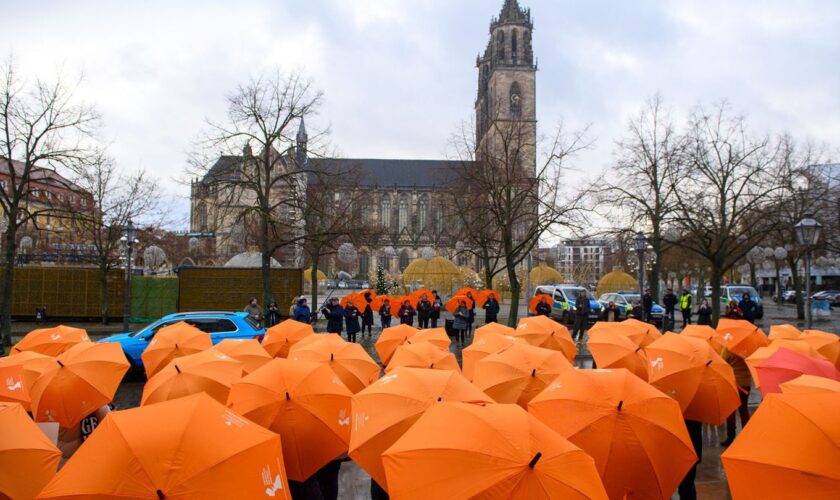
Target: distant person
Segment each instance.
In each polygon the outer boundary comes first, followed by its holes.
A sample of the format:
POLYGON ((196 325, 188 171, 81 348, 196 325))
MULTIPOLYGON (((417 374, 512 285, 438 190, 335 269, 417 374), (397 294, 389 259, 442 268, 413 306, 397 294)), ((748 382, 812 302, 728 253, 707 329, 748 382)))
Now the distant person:
POLYGON ((678 301, 677 297, 672 288, 668 288, 665 293, 663 297, 663 305, 665 309, 665 314, 670 320, 672 324, 675 320, 675 308, 678 301))
POLYGON ((467 328, 466 335, 471 336, 472 335, 473 327, 475 320, 475 314, 476 300, 470 291, 467 291, 465 296, 471 300, 471 302, 468 307, 469 311, 467 328))
POLYGON ((412 306, 409 300, 405 300, 403 304, 398 312, 400 319, 400 323, 408 325, 413 326, 414 317, 416 314, 416 310, 412 306))
POLYGON ((642 297, 643 315, 643 321, 650 322, 652 321, 652 313, 654 301, 653 300, 652 294, 650 289, 647 289, 642 297))
POLYGON ((273 326, 280 322, 280 315, 277 303, 273 301, 269 303, 265 316, 266 320, 266 328, 273 326))
POLYGON ((619 309, 613 301, 609 301, 607 305, 603 310, 602 315, 602 320, 609 322, 616 322, 620 321, 621 313, 619 309))
POLYGON ((549 318, 552 310, 551 306, 548 301, 548 296, 542 295, 540 299, 535 308, 537 315, 541 315, 549 318))
POLYGON ((500 305, 493 294, 489 294, 487 299, 482 306, 485 311, 485 324, 496 323, 500 309, 500 305))
POLYGON ((245 311, 251 319, 259 325, 261 325, 262 319, 262 310, 259 306, 255 297, 252 297, 244 309, 244 313, 245 311))
POLYGON ((727 439, 720 443, 724 447, 729 446, 735 438, 736 432, 736 414, 740 418, 742 430, 750 418, 748 403, 752 382, 751 374, 747 365, 743 358, 734 354, 724 347, 720 354, 723 359, 732 366, 740 400, 740 405, 726 420, 727 439))
POLYGON ((425 329, 429 327, 429 322, 431 317, 432 311, 432 304, 429 300, 426 294, 422 294, 418 302, 417 309, 417 314, 420 328, 425 329))
POLYGON ((697 315, 697 325, 712 325, 712 316, 713 312, 711 307, 706 299, 703 299, 700 304, 698 308, 697 315))
POLYGON ((702 422, 686 419, 684 421, 695 452, 697 456, 697 460, 679 485, 678 490, 680 500, 696 500, 697 496, 695 483, 697 468, 702 459, 703 440, 702 431, 702 422))
POLYGON ((442 310, 444 306, 442 300, 437 291, 433 291, 434 298, 432 302, 432 311, 430 316, 431 324, 431 328, 438 328, 438 321, 440 318, 442 310))
POLYGON ((459 305, 458 306, 453 314, 453 329, 456 333, 457 337, 458 346, 463 346, 465 342, 466 332, 468 325, 469 310, 465 300, 460 300, 459 305))
POLYGON ((756 302, 752 298, 749 293, 744 293, 740 302, 739 307, 742 313, 743 318, 753 324, 757 318, 758 312, 758 307, 756 302))
POLYGON ((355 305, 352 299, 347 299, 344 311, 344 316, 346 325, 347 341, 356 343, 357 333, 361 330, 359 321, 361 314, 357 307, 355 305))
POLYGON ((636 319, 641 321, 644 313, 643 308, 639 303, 640 302, 633 300, 635 301, 631 301, 631 307, 628 313, 628 318, 636 319))
POLYGON ((320 310, 327 320, 327 333, 334 333, 341 335, 343 327, 344 317, 344 312, 338 298, 332 296, 327 305, 320 310))
POLYGON ((311 312, 305 297, 298 298, 298 300, 293 310, 292 318, 293 320, 308 324, 312 322, 311 312))
POLYGON ((371 306, 372 300, 371 293, 372 292, 368 291, 363 294, 364 300, 364 304, 361 305, 362 309, 362 334, 364 338, 366 328, 369 337, 372 336, 372 328, 374 321, 373 315, 373 311, 371 306))
POLYGON ((743 319, 743 314, 738 302, 734 300, 731 300, 725 309, 724 316, 730 319, 743 319))
POLYGON ((380 316, 381 325, 382 329, 391 327, 391 321, 392 317, 391 306, 389 299, 385 298, 378 312, 380 316))
POLYGON ((686 326, 691 324, 692 306, 692 294, 687 290, 683 289, 682 294, 680 300, 680 307, 682 315, 683 323, 682 327, 685 328, 686 326))
POLYGON ((584 334, 586 329, 590 308, 589 300, 587 292, 584 290, 580 290, 576 298, 574 327, 573 328, 572 337, 578 345, 582 344, 584 339, 584 334))

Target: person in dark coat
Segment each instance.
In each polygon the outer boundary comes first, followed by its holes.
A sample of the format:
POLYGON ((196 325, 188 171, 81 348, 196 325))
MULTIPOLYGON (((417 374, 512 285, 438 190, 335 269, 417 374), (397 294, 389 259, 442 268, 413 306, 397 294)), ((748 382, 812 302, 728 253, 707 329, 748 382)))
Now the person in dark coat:
POLYGON ((329 302, 321 311, 327 320, 327 333, 335 333, 341 335, 344 321, 344 312, 342 307, 339 302, 338 298, 332 297, 329 302))
POLYGON ((703 299, 701 303, 698 308, 697 315, 698 315, 697 324, 700 325, 712 325, 712 320, 711 322, 713 312, 711 307, 706 299, 703 299))
POLYGON ((634 301, 631 304, 631 308, 628 314, 628 318, 636 319, 641 321, 643 317, 644 312, 642 306, 638 302, 634 301))
POLYGON ((413 326, 413 322, 416 312, 408 300, 405 300, 398 313, 400 318, 400 323, 410 325, 408 326, 413 326))
POLYGON ((725 309, 724 316, 730 319, 744 319, 743 313, 741 307, 740 309, 739 303, 734 300, 731 300, 725 309))
POLYGON ((372 299, 370 291, 364 293, 364 299, 366 301, 362 305, 362 333, 364 337, 366 327, 367 329, 368 336, 372 336, 372 328, 374 321, 373 315, 373 311, 371 305, 372 299))
POLYGON ((652 321, 652 312, 654 301, 650 289, 647 289, 644 294, 642 298, 643 314, 643 321, 650 322, 652 321))
POLYGON ((432 304, 432 311, 430 316, 431 324, 431 328, 438 328, 438 320, 440 319, 441 311, 444 306, 441 298, 438 294, 437 291, 433 291, 434 297, 432 304))
POLYGON ((583 342, 585 332, 587 324, 590 309, 590 305, 588 295, 585 290, 581 290, 576 298, 574 327, 572 333, 572 338, 579 344, 583 342))
POLYGON ((676 295, 672 289, 669 287, 663 297, 663 305, 665 309, 665 313, 667 317, 671 320, 671 322, 675 321, 675 308, 677 304, 678 300, 676 295))
POLYGON ((310 309, 307 304, 307 299, 302 297, 297 301, 297 302, 294 308, 292 318, 293 320, 308 324, 310 324, 312 319, 310 309))
POLYGON ((540 300, 536 306, 536 314, 545 316, 549 318, 552 310, 551 306, 548 301, 548 296, 542 296, 540 300))
POLYGON ((482 306, 486 313, 485 320, 485 324, 496 323, 500 307, 499 303, 496 299, 494 295, 490 294, 485 302, 482 306))
POLYGON ((609 301, 606 307, 603 308, 602 317, 603 321, 612 322, 616 322, 620 321, 621 312, 613 301, 609 301))
POLYGON ((744 319, 750 322, 750 323, 754 323, 757 318, 758 310, 757 304, 751 297, 748 293, 744 293, 740 302, 739 307, 742 313, 744 319))
POLYGON ((471 336, 473 329, 473 325, 475 321, 475 314, 476 300, 473 296, 471 292, 468 291, 466 294, 467 298, 471 299, 472 302, 468 309, 469 309, 468 323, 466 332, 467 336, 471 336))
POLYGON ((417 311, 419 326, 422 330, 429 327, 429 321, 431 317, 432 309, 432 303, 428 299, 427 295, 423 294, 418 302, 417 311))
POLYGON ((378 312, 380 316, 381 324, 382 328, 389 328, 391 325, 392 316, 390 300, 386 299, 383 302, 383 303, 378 312))
POLYGON ((463 346, 465 342, 466 330, 468 327, 469 310, 467 307, 466 301, 461 300, 453 315, 453 330, 455 330, 457 334, 459 346, 463 346))
POLYGON ((702 458, 703 441, 702 430, 702 422, 686 419, 685 424, 694 449, 697 456, 697 460, 679 485, 678 490, 680 500, 696 500, 697 496, 696 491, 695 480, 698 466, 702 458))
POLYGON ((357 307, 354 304, 353 300, 351 299, 346 301, 346 306, 344 309, 344 315, 346 326, 347 338, 349 342, 356 343, 356 334, 361 330, 359 321, 361 314, 357 307))
POLYGON ((268 328, 277 324, 280 320, 280 315, 277 303, 275 301, 271 301, 268 306, 265 314, 266 322, 265 326, 268 328))

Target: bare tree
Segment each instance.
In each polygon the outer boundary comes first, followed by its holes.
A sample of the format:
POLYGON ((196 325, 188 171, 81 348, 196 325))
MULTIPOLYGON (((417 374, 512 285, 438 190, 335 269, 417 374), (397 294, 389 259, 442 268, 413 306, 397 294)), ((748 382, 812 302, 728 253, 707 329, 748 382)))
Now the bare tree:
POLYGON ((18 248, 18 230, 31 220, 37 227, 39 215, 58 212, 61 208, 51 206, 49 202, 33 203, 38 193, 57 183, 57 187, 71 189, 57 172, 84 160, 90 152, 86 140, 93 132, 98 120, 97 114, 91 107, 78 103, 74 95, 74 88, 68 85, 58 76, 53 83, 38 79, 29 81, 19 78, 12 61, 0 65, 0 160, 0 171, 7 181, 5 188, 0 190, 0 203, 5 221, 4 264, 2 308, 2 326, 0 334, 6 342, 10 339, 14 269, 18 248))

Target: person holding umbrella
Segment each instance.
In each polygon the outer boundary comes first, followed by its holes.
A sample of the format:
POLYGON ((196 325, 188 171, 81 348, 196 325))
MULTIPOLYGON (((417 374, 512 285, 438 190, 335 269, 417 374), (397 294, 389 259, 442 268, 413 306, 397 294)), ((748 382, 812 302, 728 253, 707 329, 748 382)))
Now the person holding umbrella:
POLYGON ((437 291, 432 291, 434 298, 432 302, 432 311, 430 316, 431 322, 431 328, 437 328, 438 324, 438 320, 440 319, 441 311, 443 307, 443 302, 437 291))
POLYGON ((543 295, 538 303, 535 308, 537 315, 541 315, 543 316, 550 317, 551 311, 551 307, 548 301, 547 296, 543 295))
POLYGON ((373 316, 373 312, 371 304, 373 299, 372 299, 370 291, 366 291, 363 295, 365 302, 363 305, 362 320, 362 333, 364 337, 366 327, 367 329, 368 337, 372 336, 373 316))
POLYGON ((726 422, 727 438, 719 444, 724 447, 728 447, 734 441, 736 433, 736 412, 740 419, 742 428, 746 425, 750 418, 750 413, 748 407, 748 403, 752 382, 752 377, 748 367, 744 359, 728 350, 725 346, 720 353, 722 358, 732 367, 735 377, 735 381, 738 386, 738 392, 740 400, 740 404, 737 410, 727 417, 726 422))
POLYGON ((390 300, 386 298, 383 302, 378 312, 380 316, 381 325, 382 329, 391 327, 391 317, 392 319, 391 311, 391 307, 390 300))
POLYGON ((359 318, 361 315, 358 309, 354 304, 353 299, 347 299, 346 306, 344 309, 344 315, 346 326, 347 338, 349 342, 355 343, 357 334, 360 330, 359 318))
POLYGON ((459 347, 464 345, 466 331, 469 326, 469 322, 468 320, 470 313, 465 300, 461 300, 458 305, 453 314, 454 321, 453 322, 453 330, 455 330, 457 334, 459 347))
POLYGON ((400 309, 398 313, 400 318, 400 323, 408 325, 413 327, 413 319, 416 314, 416 310, 412 306, 409 300, 406 299, 400 309))
POLYGON ((493 323, 497 323, 497 318, 500 308, 499 302, 496 299, 494 294, 490 293, 486 301, 482 306, 486 313, 485 320, 485 324, 493 323))
POLYGON ((341 335, 344 319, 344 312, 338 298, 332 297, 327 304, 321 311, 322 313, 328 321, 327 326, 327 333, 334 333, 341 335))
POLYGON ((432 305, 428 298, 426 294, 422 294, 418 302, 417 307, 417 312, 420 329, 425 329, 429 327, 429 321, 431 316, 432 310, 432 305))
POLYGON ((466 297, 470 299, 471 303, 469 308, 469 312, 467 324, 467 328, 466 332, 467 336, 471 336, 475 319, 475 304, 476 300, 473 295, 471 291, 466 291, 466 297))

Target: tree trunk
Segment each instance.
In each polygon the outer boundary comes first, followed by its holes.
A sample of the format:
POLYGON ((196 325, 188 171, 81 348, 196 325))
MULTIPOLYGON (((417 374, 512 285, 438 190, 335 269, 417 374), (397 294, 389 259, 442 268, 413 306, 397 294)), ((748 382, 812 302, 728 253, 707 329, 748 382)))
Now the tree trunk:
POLYGON ((798 266, 798 259, 790 257, 787 260, 791 273, 791 279, 795 290, 797 317, 798 320, 805 320, 805 299, 803 290, 804 286, 799 275, 798 266))
POLYGON ((103 325, 107 325, 110 313, 109 309, 108 290, 108 267, 100 263, 99 271, 100 291, 100 306, 102 317, 101 321, 103 325))
POLYGON ((485 289, 492 289, 493 286, 492 281, 493 276, 492 275, 490 267, 490 260, 489 256, 485 255, 482 257, 484 265, 484 277, 485 289))
POLYGON ((781 305, 783 302, 783 295, 779 264, 776 260, 775 267, 775 271, 776 289, 775 291, 777 295, 777 303, 781 305))
POLYGON ((518 320, 518 309, 521 290, 521 285, 515 271, 515 267, 511 261, 507 261, 506 264, 510 284, 511 300, 509 311, 508 326, 515 328, 518 320))
POLYGON ((318 268, 318 256, 313 256, 311 267, 311 277, 310 275, 311 283, 311 307, 313 311, 317 310, 320 307, 317 301, 318 299, 318 282, 317 278, 318 268))
POLYGON ((271 256, 269 240, 269 226, 266 214, 261 217, 261 265, 262 290, 263 300, 263 307, 266 307, 268 303, 272 300, 271 277, 271 256))
MULTIPOLYGON (((5 250, 4 261, 5 265, 3 277, 2 311, 0 309, 0 353, 1 355, 5 352, 4 346, 7 345, 11 346, 11 327, 12 297, 13 277, 17 246, 16 241, 16 234, 17 228, 12 222, 9 226, 6 232, 5 250)), ((6 216, 13 222, 17 214, 11 213, 6 216)))
POLYGON ((720 299, 721 293, 720 289, 722 284, 724 271, 719 258, 712 259, 712 264, 710 282, 712 289, 712 308, 713 314, 712 316, 713 326, 716 326, 720 317, 721 309, 720 299))
POLYGON ((659 254, 655 252, 655 258, 653 263, 650 268, 649 275, 649 281, 647 287, 651 290, 654 301, 661 301, 660 292, 660 277, 662 273, 661 269, 662 265, 660 261, 659 254))

